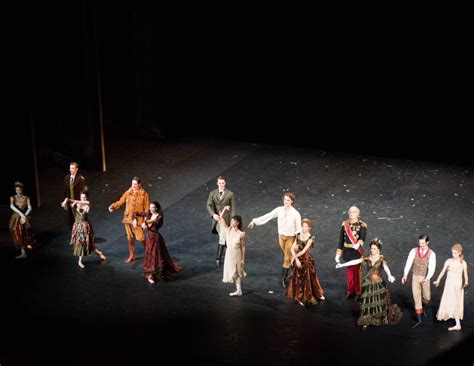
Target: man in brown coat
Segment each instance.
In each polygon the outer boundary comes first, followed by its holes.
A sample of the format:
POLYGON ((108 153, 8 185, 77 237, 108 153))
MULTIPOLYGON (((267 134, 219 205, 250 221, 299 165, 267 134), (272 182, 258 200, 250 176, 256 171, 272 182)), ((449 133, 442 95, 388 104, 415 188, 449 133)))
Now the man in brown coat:
POLYGON ((86 179, 82 175, 78 174, 79 164, 76 162, 71 162, 69 166, 70 174, 66 175, 64 182, 64 188, 63 201, 61 202, 61 206, 68 211, 68 224, 72 229, 75 219, 75 210, 71 209, 70 200, 80 200, 80 195, 82 191, 87 190, 86 179))
POLYGON ((111 204, 108 209, 110 213, 118 209, 125 204, 125 210, 122 222, 124 225, 128 240, 129 256, 124 262, 129 263, 135 259, 135 239, 140 240, 145 247, 145 238, 141 224, 143 223, 144 217, 138 216, 134 220, 134 212, 146 212, 149 208, 149 197, 147 192, 141 187, 141 181, 139 177, 134 177, 132 180, 132 185, 122 196, 119 200, 111 204))

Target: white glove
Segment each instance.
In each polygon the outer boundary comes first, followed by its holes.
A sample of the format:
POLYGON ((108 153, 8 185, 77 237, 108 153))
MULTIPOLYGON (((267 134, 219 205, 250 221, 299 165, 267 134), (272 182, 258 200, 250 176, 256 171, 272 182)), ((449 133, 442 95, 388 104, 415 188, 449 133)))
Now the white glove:
POLYGON ((389 277, 388 275, 388 280, 391 284, 392 283, 395 281, 395 277, 391 275, 389 277))
POLYGON ((336 255, 335 258, 336 263, 340 263, 340 255, 336 255))
POLYGON ((342 268, 342 264, 338 262, 336 265, 336 268, 342 268))
POLYGON ((357 243, 353 245, 353 249, 356 250, 358 250, 360 246, 360 245, 361 244, 357 243))

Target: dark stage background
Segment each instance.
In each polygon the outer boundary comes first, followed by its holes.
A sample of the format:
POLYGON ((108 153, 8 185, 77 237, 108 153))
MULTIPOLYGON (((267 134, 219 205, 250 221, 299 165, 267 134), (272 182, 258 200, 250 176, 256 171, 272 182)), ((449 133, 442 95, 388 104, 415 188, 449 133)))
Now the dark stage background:
MULTIPOLYGON (((410 333, 412 303, 409 289, 394 283, 396 300, 406 313, 400 326, 375 329, 362 336, 354 324, 359 304, 342 301, 344 274, 333 269, 333 240, 349 203, 361 202, 373 234, 387 237, 386 251, 399 275, 408 249, 421 231, 429 230, 441 260, 449 255, 448 244, 460 239, 470 249, 472 210, 472 105, 474 20, 470 13, 429 12, 425 9, 332 9, 288 3, 283 6, 272 3, 155 1, 151 2, 74 0, 54 3, 20 3, 1 12, 5 97, 1 125, 0 234, 0 284, 5 293, 0 308, 6 320, 0 350, 0 365, 39 360, 65 360, 63 364, 101 363, 132 364, 154 350, 157 361, 164 349, 180 359, 190 358, 197 364, 252 364, 256 353, 271 364, 283 364, 291 361, 333 363, 333 346, 341 341, 348 353, 337 351, 336 360, 346 364, 361 354, 351 340, 362 338, 365 345, 379 344, 392 358, 439 365, 458 360, 473 347, 471 307, 467 307, 463 333, 448 334, 444 324, 429 319, 419 333, 410 333), (281 257, 274 245, 275 225, 252 231, 247 292, 240 302, 230 299, 213 266, 215 238, 201 234, 209 229, 208 217, 202 205, 218 174, 225 173, 239 192, 239 206, 247 219, 274 207, 285 189, 298 189, 298 208, 318 221, 318 258, 329 300, 308 311, 287 300, 276 285, 281 257), (179 281, 150 288, 140 275, 141 260, 130 266, 123 264, 126 248, 119 213, 110 214, 104 208, 124 191, 134 174, 142 175, 152 196, 159 197, 167 216, 164 232, 171 251, 187 269, 179 281), (70 161, 78 161, 90 184, 95 207, 92 218, 100 246, 109 257, 104 264, 89 258, 87 270, 79 272, 68 246, 70 233, 62 223, 61 186, 70 161), (20 264, 15 260, 7 226, 9 215, 8 200, 16 180, 22 181, 34 202, 34 225, 42 246, 20 264), (183 217, 190 230, 182 230, 183 217), (427 346, 431 354, 418 352, 427 346)), ((381 352, 371 361, 379 365, 385 356, 381 352)), ((440 289, 434 291, 434 303, 439 303, 440 289)))
POLYGON ((339 10, 293 5, 282 6, 261 4, 154 2, 123 2, 103 3, 83 0, 56 5, 38 4, 23 7, 12 27, 24 67, 24 107, 17 117, 18 124, 34 122, 39 142, 39 155, 67 159, 80 150, 80 157, 88 166, 100 168, 99 122, 102 118, 106 136, 175 138, 185 136, 201 135, 253 141, 314 146, 334 150, 357 151, 427 159, 468 160, 461 147, 468 141, 465 131, 472 118, 467 90, 472 84, 472 66, 473 17, 469 15, 431 14, 424 12, 344 12, 339 10))

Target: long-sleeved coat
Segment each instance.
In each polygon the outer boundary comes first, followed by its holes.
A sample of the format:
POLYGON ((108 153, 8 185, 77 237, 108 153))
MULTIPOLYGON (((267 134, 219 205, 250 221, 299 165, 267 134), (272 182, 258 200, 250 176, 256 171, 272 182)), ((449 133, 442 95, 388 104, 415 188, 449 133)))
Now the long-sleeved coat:
MULTIPOLYGON (((211 217, 215 214, 219 215, 225 206, 230 206, 230 210, 226 211, 223 217, 227 225, 230 226, 230 219, 235 215, 236 211, 235 197, 232 191, 226 189, 221 200, 218 192, 220 190, 216 189, 210 192, 207 202, 207 208, 208 212, 211 217)), ((216 234, 218 233, 216 227, 217 222, 212 218, 212 233, 216 234)))
MULTIPOLYGON (((135 193, 132 188, 131 188, 125 192, 119 200, 115 202, 110 205, 115 211, 125 204, 125 209, 123 218, 122 223, 127 224, 132 224, 133 222, 135 212, 143 212, 148 211, 149 207, 149 196, 147 192, 141 187, 135 193)), ((141 225, 144 219, 145 218, 141 216, 137 216, 137 225, 141 225)))

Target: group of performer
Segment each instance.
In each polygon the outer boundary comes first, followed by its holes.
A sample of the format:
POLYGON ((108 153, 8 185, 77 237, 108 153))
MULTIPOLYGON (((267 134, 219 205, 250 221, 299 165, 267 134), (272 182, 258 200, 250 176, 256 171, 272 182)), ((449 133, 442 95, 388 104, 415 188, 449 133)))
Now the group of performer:
MULTIPOLYGON (((381 253, 382 241, 376 238, 370 242, 370 255, 365 256, 362 251, 366 240, 368 224, 360 219, 360 209, 353 205, 348 211, 349 219, 342 223, 335 259, 336 268, 346 267, 347 284, 344 299, 353 297, 357 301, 361 301, 361 311, 357 324, 365 329, 370 325, 397 324, 403 315, 399 306, 393 303, 390 291, 382 276, 382 269, 386 272, 389 282, 393 283, 395 279, 388 266, 388 262, 381 253), (366 268, 366 274, 362 277, 361 266, 366 268)), ((288 192, 283 195, 283 205, 262 216, 252 219, 248 226, 249 230, 277 218, 278 242, 283 254, 283 262, 280 283, 286 290, 287 297, 295 300, 302 305, 314 305, 320 300, 325 300, 324 291, 319 280, 315 263, 310 251, 315 245, 315 236, 311 235, 312 221, 306 218, 302 219, 300 213, 293 206, 296 198, 293 193, 288 192)), ((218 235, 216 267, 220 268, 224 257, 223 282, 235 283, 237 288, 230 296, 242 296, 241 281, 246 275, 244 268, 246 248, 246 236, 242 229, 242 217, 236 214, 235 194, 226 188, 226 179, 220 175, 217 179, 217 188, 208 194, 207 209, 213 221, 211 232, 218 235)), ((467 264, 463 257, 461 244, 456 243, 451 249, 453 258, 447 260, 438 278, 433 284, 437 287, 444 274, 449 271, 437 316, 438 320, 455 319, 455 325, 448 330, 461 330, 460 322, 463 318, 464 288, 468 286, 467 264)), ((413 270, 412 281, 412 292, 415 305, 416 322, 411 326, 416 329, 422 322, 422 315, 427 316, 426 307, 431 299, 430 288, 430 281, 435 271, 436 255, 429 247, 429 236, 420 235, 418 247, 411 250, 406 263, 402 283, 406 282, 409 271, 413 270)))
MULTIPOLYGON (((370 255, 364 256, 363 249, 366 239, 368 225, 360 219, 360 210, 353 205, 348 211, 349 219, 342 223, 335 259, 336 268, 346 267, 347 284, 344 299, 353 298, 361 303, 361 311, 357 324, 365 329, 370 325, 396 324, 403 314, 397 305, 393 304, 390 291, 382 276, 383 269, 390 283, 395 281, 386 259, 381 253, 382 242, 376 238, 370 242, 370 255), (361 268, 367 268, 363 278, 361 268)), ((311 251, 315 244, 315 236, 310 233, 314 223, 309 219, 303 218, 293 205, 296 199, 294 193, 288 192, 283 195, 283 205, 262 216, 251 219, 248 230, 277 218, 278 242, 283 254, 283 264, 279 283, 286 291, 286 296, 304 306, 316 304, 325 298, 311 251)), ((142 242, 144 250, 143 272, 147 281, 153 283, 159 278, 172 279, 182 270, 169 254, 164 239, 159 230, 163 224, 164 214, 158 201, 149 201, 149 196, 142 186, 140 177, 133 177, 130 188, 125 191, 119 200, 109 205, 108 210, 112 212, 125 205, 122 221, 128 241, 129 256, 123 262, 128 263, 136 260, 135 251, 135 240, 142 242)), ((217 179, 217 189, 210 192, 207 202, 207 209, 212 219, 212 233, 219 235, 215 263, 218 270, 223 266, 223 283, 235 283, 236 289, 230 296, 242 296, 242 280, 245 276, 246 240, 242 217, 236 214, 236 201, 234 193, 226 188, 226 178, 220 175, 217 179)), ((79 165, 74 162, 69 165, 70 172, 64 179, 64 195, 61 205, 68 213, 68 221, 71 227, 71 238, 69 243, 73 246, 73 254, 78 257, 78 266, 84 268, 83 257, 96 253, 102 261, 107 259, 97 247, 92 226, 88 218, 91 208, 86 179, 78 173, 79 165)), ((464 259, 462 245, 457 243, 451 247, 452 258, 446 260, 443 269, 434 284, 437 288, 446 271, 447 277, 437 316, 438 320, 455 319, 455 325, 448 330, 460 330, 463 317, 464 289, 468 284, 467 264, 464 259)), ((427 316, 426 308, 431 299, 430 282, 435 272, 436 255, 429 245, 429 236, 420 235, 417 246, 409 252, 401 282, 406 284, 408 273, 412 271, 412 290, 415 307, 416 320, 412 327, 418 327, 422 322, 422 317, 427 316)), ((15 182, 15 196, 10 197, 11 216, 9 226, 13 243, 20 252, 16 259, 26 259, 26 251, 36 247, 36 240, 30 224, 29 215, 32 210, 30 199, 23 193, 23 183, 15 182)))

